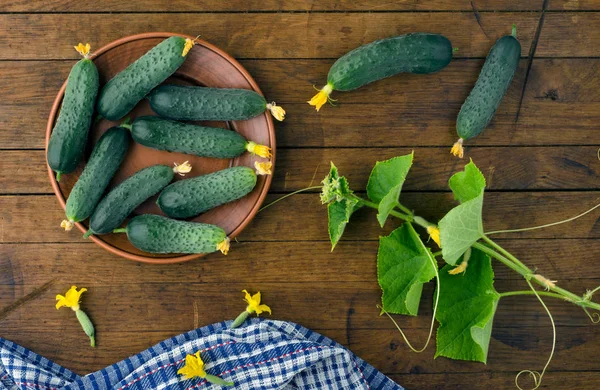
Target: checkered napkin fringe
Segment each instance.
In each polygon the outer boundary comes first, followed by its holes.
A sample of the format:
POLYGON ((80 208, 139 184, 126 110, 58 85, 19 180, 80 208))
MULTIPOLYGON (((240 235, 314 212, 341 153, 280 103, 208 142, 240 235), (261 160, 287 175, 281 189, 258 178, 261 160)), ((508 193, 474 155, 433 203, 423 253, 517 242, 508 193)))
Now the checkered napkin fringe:
POLYGON ((176 372, 184 365, 186 355, 201 351, 207 372, 235 383, 235 389, 339 389, 402 390, 402 388, 336 342, 296 324, 288 322, 252 319, 242 327, 234 330, 228 329, 229 322, 218 323, 185 333, 164 341, 136 355, 101 370, 82 377, 10 341, 0 338, 0 389, 18 390, 23 389, 53 390, 106 389, 128 390, 145 389, 219 389, 220 386, 213 385, 199 378, 184 380, 176 372))

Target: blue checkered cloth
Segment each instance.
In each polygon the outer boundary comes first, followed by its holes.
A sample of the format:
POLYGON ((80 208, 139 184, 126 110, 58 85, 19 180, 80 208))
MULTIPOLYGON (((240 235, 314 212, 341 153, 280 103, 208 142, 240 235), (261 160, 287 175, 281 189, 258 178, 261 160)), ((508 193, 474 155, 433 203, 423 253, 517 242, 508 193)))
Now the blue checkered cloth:
POLYGON ((200 351, 207 372, 235 383, 234 389, 350 389, 393 390, 402 388, 339 344, 306 328, 293 323, 260 319, 251 319, 238 329, 229 329, 229 321, 211 325, 170 338, 136 355, 96 372, 84 376, 80 376, 27 349, 0 337, 0 388, 13 390, 28 389, 48 390, 103 389, 131 390, 142 389, 217 389, 221 387, 207 382, 200 378, 185 380, 177 372, 185 363, 185 356, 200 351))

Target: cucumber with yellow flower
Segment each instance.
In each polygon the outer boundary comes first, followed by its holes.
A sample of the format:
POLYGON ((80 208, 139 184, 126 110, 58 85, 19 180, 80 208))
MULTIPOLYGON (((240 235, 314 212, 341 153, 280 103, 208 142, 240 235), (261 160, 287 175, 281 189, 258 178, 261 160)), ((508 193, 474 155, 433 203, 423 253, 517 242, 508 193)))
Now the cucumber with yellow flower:
MULTIPOLYGON (((172 183, 163 189, 157 201, 159 208, 168 216, 174 218, 186 218, 193 217, 220 205, 242 198, 253 190, 257 182, 257 175, 253 169, 243 166, 237 166, 193 178, 172 183)), ((259 173, 266 173, 259 170, 259 173)))
POLYGON ((76 222, 82 221, 90 216, 96 207, 109 183, 123 161, 129 145, 129 135, 127 129, 120 127, 113 127, 105 132, 96 144, 88 161, 81 175, 71 191, 67 200, 65 210, 67 219, 62 221, 61 226, 67 231, 71 230, 76 222))
POLYGON ((462 106, 457 119, 456 128, 460 139, 452 146, 451 153, 459 158, 463 158, 464 154, 463 142, 476 136, 483 132, 492 119, 508 88, 518 67, 521 53, 521 46, 516 37, 516 26, 513 25, 512 34, 500 38, 490 50, 479 76, 477 82, 462 106))
POLYGON ((133 138, 137 143, 151 148, 194 155, 203 157, 222 158, 234 158, 247 151, 264 158, 271 158, 271 148, 248 140, 238 133, 227 129, 201 126, 169 120, 154 116, 143 116, 138 118, 129 126, 133 138))
POLYGON ((75 48, 84 58, 76 63, 72 68, 68 77, 61 108, 50 138, 47 149, 47 162, 51 169, 57 173, 56 180, 60 181, 61 174, 69 173, 75 170, 83 156, 99 87, 99 78, 98 71, 92 60, 88 58, 90 54, 90 45, 80 43, 75 48))
POLYGON ((180 221, 153 214, 144 214, 135 217, 130 220, 125 228, 115 230, 114 233, 126 233, 129 240, 136 248, 149 253, 209 253, 220 251, 224 254, 228 253, 230 241, 224 230, 215 225, 201 223, 180 221))
POLYGON ((196 42, 188 38, 175 36, 165 39, 111 79, 102 89, 97 104, 97 111, 103 117, 110 120, 118 120, 129 112, 153 89, 174 73, 183 63, 187 55, 196 42))
POLYGON ((274 102, 268 103, 264 97, 255 91, 245 89, 215 88, 174 85, 162 85, 153 90, 148 96, 149 103, 153 111, 163 117, 176 120, 202 121, 211 120, 220 121, 247 120, 269 111, 274 118, 280 121, 285 119, 285 110, 274 102))
POLYGON ((90 218, 90 225, 89 230, 85 233, 84 238, 86 238, 93 234, 106 234, 111 232, 122 224, 130 213, 149 198, 156 194, 170 183, 176 173, 183 175, 191 171, 191 166, 186 162, 180 165, 175 164, 175 167, 170 167, 166 165, 156 165, 145 168, 137 172, 114 188, 101 200, 90 218))
POLYGON ((421 33, 412 33, 399 36, 378 40, 359 47, 347 53, 336 61, 329 70, 327 83, 308 103, 319 111, 324 104, 333 100, 330 96, 333 91, 347 91, 354 90, 375 81, 401 73, 428 74, 438 72, 447 66, 452 58, 453 49, 449 40, 441 34, 421 33))

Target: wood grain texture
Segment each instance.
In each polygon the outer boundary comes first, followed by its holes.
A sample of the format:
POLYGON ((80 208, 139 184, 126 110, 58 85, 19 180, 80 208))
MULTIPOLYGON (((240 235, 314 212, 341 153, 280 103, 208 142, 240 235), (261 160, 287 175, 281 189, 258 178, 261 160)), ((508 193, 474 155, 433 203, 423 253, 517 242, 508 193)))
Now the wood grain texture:
MULTIPOLYGON (((600 143, 600 12, 600 0, 549 0, 543 23, 539 24, 543 0, 380 0, 364 0, 135 1, 5 0, 0 3, 0 334, 81 374, 97 370, 191 328, 231 318, 244 308, 240 289, 260 290, 277 318, 297 322, 338 341, 408 389, 487 389, 514 388, 514 374, 523 369, 541 369, 551 348, 551 329, 547 316, 535 298, 502 298, 494 323, 488 365, 433 358, 434 344, 423 354, 411 353, 390 321, 374 306, 381 301, 375 262, 378 238, 398 226, 395 221, 379 229, 373 210, 358 210, 334 252, 330 252, 325 211, 315 191, 291 197, 261 212, 232 246, 229 256, 214 255, 184 264, 155 266, 130 262, 113 256, 74 232, 67 234, 58 226, 64 215, 51 191, 45 170, 43 132, 51 104, 77 56, 71 46, 78 41, 90 41, 94 49, 128 34, 166 30, 201 35, 238 59, 258 83, 266 98, 286 107, 287 120, 277 124, 277 165, 269 202, 290 191, 319 183, 333 160, 361 196, 373 162, 415 150, 415 161, 401 201, 431 221, 437 221, 455 204, 445 182, 466 162, 451 157, 447 149, 456 139, 455 122, 460 107, 475 82, 490 46, 516 22, 523 50, 517 74, 487 131, 467 144, 467 153, 482 169, 490 187, 483 206, 486 231, 539 225, 569 218, 600 202, 600 164, 597 154, 600 143), (314 93, 312 84, 321 86, 334 59, 362 43, 415 30, 446 34, 459 50, 449 67, 432 76, 400 75, 348 93, 334 93, 337 107, 327 106, 319 114, 305 103, 314 93), (74 284, 89 288, 82 303, 97 327, 98 348, 92 350, 70 310, 54 310, 54 296, 74 284), (539 26, 539 38, 532 62, 527 57, 539 26), (195 319, 194 306, 201 308, 195 319)), ((503 246, 540 273, 558 281, 558 285, 580 293, 600 285, 600 218, 597 211, 567 225, 495 237, 503 246)), ((558 329, 557 352, 541 388, 564 389, 596 389, 600 378, 597 356, 600 333, 579 308, 548 298, 558 329)), ((425 340, 431 314, 433 282, 424 288, 419 317, 395 317, 418 346, 425 340)), ((496 289, 503 291, 528 288, 518 275, 495 263, 496 289)))
MULTIPOLYGON (((469 161, 457 159, 450 154, 448 146, 431 148, 369 148, 353 149, 333 148, 315 149, 309 148, 280 150, 271 192, 289 192, 319 184, 327 174, 331 160, 349 180, 354 191, 364 191, 371 170, 376 161, 414 152, 414 164, 403 188, 408 191, 449 191, 447 184, 449 178, 469 161)), ((599 189, 598 177, 600 170, 597 153, 598 146, 574 146, 570 147, 467 147, 466 157, 474 160, 487 177, 487 190, 540 190, 599 189), (509 153, 511 159, 503 159, 509 153)), ((46 194, 52 192, 44 165, 46 152, 35 150, 0 150, 0 194, 46 194)), ((202 166, 195 169, 207 169, 202 166)))
POLYGON ((195 1, 177 0, 162 1, 150 0, 141 0, 133 2, 125 2, 117 0, 106 0, 100 3, 92 0, 86 0, 74 2, 67 0, 47 0, 38 3, 25 0, 4 0, 0 8, 0 12, 202 12, 200 13, 231 11, 241 12, 274 11, 367 11, 372 12, 395 11, 470 11, 474 8, 481 11, 522 11, 541 10, 543 0, 431 0, 425 1, 403 0, 365 0, 361 1, 345 0, 307 0, 246 0, 226 1, 204 0, 195 1))
MULTIPOLYGON (((600 191, 570 192, 495 192, 486 194, 484 205, 484 222, 487 231, 542 225, 572 217, 590 208, 600 200, 600 191)), ((328 241, 326 208, 320 203, 318 193, 297 195, 280 202, 259 213, 247 229, 237 239, 241 241, 277 242, 282 241, 328 241)), ((65 233, 59 226, 65 214, 53 195, 39 196, 0 196, 0 203, 2 214, 1 237, 3 243, 46 242, 84 242, 78 232, 65 233), (35 234, 26 234, 22 232, 35 232, 35 234)), ((590 213, 572 224, 506 235, 501 238, 600 238, 600 219, 597 214, 590 213)), ((404 204, 429 220, 437 221, 455 204, 450 193, 413 192, 402 195, 404 204)), ((356 212, 346 230, 342 240, 377 240, 380 235, 388 233, 398 225, 395 220, 389 222, 382 231, 377 223, 374 210, 363 209, 356 212)), ((267 202, 277 199, 280 195, 267 196, 267 202)), ((278 250, 274 244, 273 252, 278 250)))
MULTIPOLYGON (((357 91, 334 94, 338 100, 336 107, 327 106, 319 114, 305 102, 315 92, 310 85, 322 83, 333 60, 245 60, 241 63, 256 79, 267 99, 276 101, 285 107, 288 113, 286 121, 276 124, 278 146, 292 147, 429 146, 449 146, 456 140, 455 121, 461 106, 477 78, 483 59, 461 60, 454 61, 440 73, 426 76, 414 75, 402 75, 369 85, 357 91)), ((469 145, 596 145, 600 143, 600 137, 597 125, 600 121, 599 95, 597 86, 600 82, 600 59, 536 59, 532 65, 518 121, 516 117, 527 64, 523 59, 515 79, 488 129, 481 136, 469 141, 469 145)), ((12 76, 0 78, 0 138, 0 149, 43 148, 43 135, 40 129, 44 128, 53 99, 72 66, 72 61, 0 61, 0 73, 12 76), (40 67, 57 70, 52 72, 39 72, 40 67)))
MULTIPOLYGON (((215 255, 199 261, 175 265, 162 265, 152 266, 126 261, 119 265, 121 274, 133 276, 123 281, 130 283, 135 279, 138 283, 169 284, 178 283, 184 274, 187 281, 201 283, 220 283, 223 279, 223 274, 229 272, 241 280, 252 280, 256 282, 278 282, 281 277, 281 270, 294 275, 294 281, 299 283, 310 282, 326 283, 332 280, 343 280, 349 283, 358 282, 372 282, 375 269, 374 259, 378 245, 376 241, 350 241, 342 243, 330 254, 330 243, 324 240, 299 242, 283 241, 272 243, 241 240, 233 248, 227 258, 215 255), (281 254, 276 258, 270 256, 275 245, 281 254), (260 269, 260 274, 254 271, 260 269)), ((43 285, 50 275, 66 282, 72 274, 82 275, 87 273, 94 276, 93 282, 98 285, 114 282, 115 258, 94 244, 80 240, 70 244, 46 243, 27 243, 1 244, 0 285, 43 285), (42 258, 53 258, 54 262, 41 262, 42 258)), ((548 276, 560 275, 563 279, 576 280, 600 279, 600 270, 593 260, 600 256, 600 240, 590 239, 567 239, 545 240, 523 239, 499 239, 499 243, 507 248, 516 256, 548 276), (573 261, 567 262, 561 260, 568 257, 573 261)), ((498 280, 521 280, 520 276, 504 267, 497 267, 494 274, 498 280)))
POLYGON ((443 34, 449 38, 455 47, 460 47, 460 57, 485 57, 490 48, 497 38, 510 33, 512 23, 518 24, 523 53, 527 53, 536 28, 539 16, 538 12, 512 13, 481 13, 479 24, 473 13, 437 13, 417 12, 413 13, 312 13, 203 14, 199 25, 199 15, 182 13, 164 14, 119 14, 118 22, 104 14, 0 14, 0 59, 76 59, 78 54, 72 48, 75 41, 89 42, 97 48, 121 37, 147 31, 169 31, 186 33, 193 36, 201 33, 203 38, 237 58, 336 58, 360 45, 385 37, 423 30, 423 26, 427 26, 427 31, 443 34), (45 33, 43 40, 37 39, 41 30, 45 33), (56 42, 56 45, 48 45, 47 41, 56 42))

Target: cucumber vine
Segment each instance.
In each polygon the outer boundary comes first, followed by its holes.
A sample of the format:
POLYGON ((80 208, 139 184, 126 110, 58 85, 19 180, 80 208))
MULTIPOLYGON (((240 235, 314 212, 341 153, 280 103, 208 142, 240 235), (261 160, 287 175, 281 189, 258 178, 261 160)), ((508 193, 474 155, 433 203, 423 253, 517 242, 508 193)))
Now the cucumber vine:
POLYGON ((493 234, 518 232, 542 228, 571 221, 599 208, 600 204, 577 216, 560 222, 528 228, 485 232, 483 227, 482 210, 486 180, 481 172, 472 161, 449 179, 449 186, 459 204, 448 212, 437 224, 428 221, 400 203, 400 192, 413 161, 413 153, 376 163, 370 175, 366 190, 367 198, 360 197, 352 191, 346 177, 340 176, 333 162, 329 173, 322 182, 321 190, 321 202, 327 205, 329 234, 333 250, 339 241, 353 213, 363 207, 377 209, 377 219, 382 228, 389 216, 399 219, 404 223, 387 236, 380 237, 377 259, 378 279, 382 292, 381 312, 391 318, 411 350, 421 352, 427 347, 432 336, 435 320, 439 323, 436 338, 436 357, 441 356, 453 359, 486 362, 491 335, 493 318, 500 300, 505 297, 534 295, 543 306, 551 321, 553 332, 553 342, 551 354, 542 371, 523 370, 516 375, 515 384, 520 390, 519 377, 524 373, 530 375, 537 390, 554 353, 556 342, 556 330, 553 318, 542 297, 557 298, 581 307, 594 324, 600 322, 600 304, 591 300, 600 287, 579 295, 557 286, 557 282, 537 272, 490 238, 493 234), (424 284, 430 282, 434 277, 436 285, 433 313, 429 335, 423 348, 416 350, 390 314, 417 315, 424 284), (492 267, 492 258, 521 275, 528 286, 529 290, 498 292, 494 287, 494 273, 492 267), (413 225, 423 228, 442 250, 434 253, 425 244, 415 230, 413 225), (440 257, 446 264, 439 270, 438 261, 440 257), (535 283, 544 289, 534 288, 535 283))

